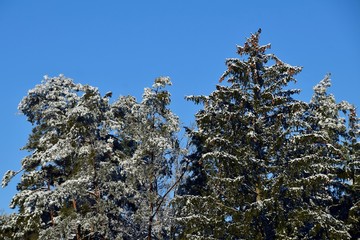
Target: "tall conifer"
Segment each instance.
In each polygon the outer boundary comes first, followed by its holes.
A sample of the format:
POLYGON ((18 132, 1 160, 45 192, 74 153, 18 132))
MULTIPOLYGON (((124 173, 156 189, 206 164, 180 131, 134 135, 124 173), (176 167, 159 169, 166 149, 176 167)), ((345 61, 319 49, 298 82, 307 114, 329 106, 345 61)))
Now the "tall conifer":
POLYGON ((271 205, 272 197, 269 192, 276 166, 281 160, 281 148, 291 133, 291 116, 301 109, 304 103, 294 100, 291 96, 300 91, 285 88, 289 82, 294 81, 294 75, 301 71, 301 67, 293 67, 283 62, 273 54, 266 54, 266 50, 270 48, 269 44, 263 46, 259 45, 260 30, 248 38, 243 46, 237 46, 237 52, 241 58, 226 59, 227 69, 221 77, 220 82, 227 80, 228 84, 216 86, 216 90, 208 96, 191 96, 187 98, 197 103, 203 103, 205 107, 196 114, 197 129, 191 134, 204 141, 203 151, 200 160, 207 174, 209 194, 193 196, 185 195, 180 198, 186 199, 186 209, 179 213, 179 221, 187 226, 184 234, 185 238, 197 237, 202 238, 244 238, 261 239, 272 238, 275 234, 269 209, 271 205))

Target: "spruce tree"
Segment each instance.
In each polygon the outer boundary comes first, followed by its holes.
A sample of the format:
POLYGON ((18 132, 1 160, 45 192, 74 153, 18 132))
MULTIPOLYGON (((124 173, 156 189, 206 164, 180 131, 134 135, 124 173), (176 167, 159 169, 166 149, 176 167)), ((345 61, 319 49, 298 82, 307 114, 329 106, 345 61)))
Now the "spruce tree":
POLYGON ((299 90, 287 88, 288 82, 295 81, 294 77, 302 68, 289 66, 273 54, 264 54, 271 45, 259 46, 259 31, 247 40, 243 47, 238 46, 239 59, 228 59, 226 63, 228 68, 220 79, 220 83, 227 78, 229 84, 222 86, 216 86, 216 90, 208 96, 191 96, 187 98, 197 103, 202 103, 205 107, 196 114, 197 129, 189 132, 195 151, 186 158, 189 172, 179 191, 180 195, 175 201, 178 205, 178 221, 180 225, 180 238, 213 239, 347 239, 358 237, 359 210, 358 199, 359 125, 355 107, 346 102, 336 103, 334 96, 326 92, 330 84, 329 74, 314 88, 314 95, 309 104, 292 98, 299 90))
POLYGON ((350 237, 345 222, 336 216, 332 215, 330 210, 343 195, 346 185, 339 175, 339 170, 345 167, 344 157, 347 151, 342 142, 346 135, 346 124, 339 114, 339 106, 335 101, 334 96, 327 94, 327 89, 330 85, 330 79, 327 75, 319 84, 314 87, 314 94, 309 104, 298 114, 293 118, 295 122, 292 133, 282 147, 281 162, 277 166, 272 188, 272 194, 275 200, 273 216, 276 221, 276 238, 301 239, 346 239, 350 237))
POLYGON ((96 87, 78 84, 63 76, 47 78, 28 93, 19 104, 19 110, 34 127, 24 148, 29 154, 21 162, 20 171, 8 170, 1 181, 4 188, 16 174, 22 175, 17 186, 18 192, 13 198, 10 206, 18 211, 10 215, 0 214, 0 239, 7 239, 355 239, 360 238, 360 189, 359 185, 360 153, 360 122, 354 106, 344 101, 337 104, 334 95, 327 93, 331 83, 329 74, 315 86, 312 100, 308 103, 293 98, 300 90, 290 88, 301 68, 284 63, 276 55, 267 53, 270 45, 259 45, 261 29, 247 39, 243 46, 237 46, 238 58, 226 59, 227 69, 220 78, 220 83, 209 96, 190 96, 186 98, 197 104, 203 104, 203 108, 195 115, 196 125, 194 129, 186 128, 190 145, 187 153, 180 147, 178 118, 170 109, 171 96, 166 88, 172 83, 168 77, 157 78, 151 88, 146 87, 140 103, 132 96, 122 97, 110 104, 111 92, 102 96, 96 87))
POLYGON ((238 238, 257 239, 269 239, 274 237, 274 222, 270 217, 269 210, 272 206, 272 201, 269 189, 272 183, 275 165, 280 161, 281 147, 291 133, 290 117, 300 110, 304 103, 295 100, 291 97, 300 90, 285 89, 289 82, 294 81, 294 75, 301 71, 301 67, 294 67, 282 62, 276 55, 264 53, 271 45, 259 45, 260 30, 248 38, 243 46, 237 46, 237 52, 241 57, 227 59, 226 64, 228 68, 222 76, 220 82, 226 79, 229 84, 216 86, 216 90, 208 96, 191 96, 187 98, 197 103, 203 103, 205 107, 196 114, 197 129, 191 134, 204 141, 203 151, 200 159, 208 177, 207 186, 210 190, 209 194, 195 196, 185 195, 181 197, 186 204, 179 213, 179 222, 185 226, 183 238, 216 239, 234 239, 238 238))
POLYGON ((342 220, 345 221, 349 228, 348 232, 350 233, 352 239, 356 239, 360 238, 360 140, 360 119, 357 114, 355 106, 344 101, 338 104, 340 110, 345 114, 345 119, 347 122, 347 129, 346 136, 344 140, 344 145, 346 149, 346 154, 343 159, 344 163, 339 166, 337 173, 338 179, 343 187, 338 193, 335 199, 335 203, 330 210, 333 215, 342 220))

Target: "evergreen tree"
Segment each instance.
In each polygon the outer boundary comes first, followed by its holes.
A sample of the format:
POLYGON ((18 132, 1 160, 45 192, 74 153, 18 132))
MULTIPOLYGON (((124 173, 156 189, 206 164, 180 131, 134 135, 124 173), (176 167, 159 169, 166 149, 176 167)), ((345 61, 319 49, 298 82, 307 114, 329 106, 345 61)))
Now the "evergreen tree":
POLYGON ((186 207, 189 198, 192 198, 193 203, 196 199, 196 198, 200 196, 206 196, 209 192, 209 188, 207 183, 208 177, 205 170, 201 157, 205 151, 204 146, 204 140, 193 129, 185 128, 186 132, 190 138, 187 148, 187 155, 183 157, 181 161, 178 169, 182 177, 178 188, 172 200, 172 204, 175 210, 175 217, 179 221, 176 221, 174 232, 176 237, 178 237, 184 233, 187 232, 187 228, 191 228, 196 221, 197 223, 197 218, 187 219, 187 221, 180 221, 176 216, 181 216, 188 211, 186 207), (181 222, 183 224, 178 224, 181 222))
POLYGON ((243 46, 238 48, 238 52, 241 56, 248 55, 247 59, 227 59, 228 68, 219 81, 228 78, 229 86, 217 86, 215 91, 208 96, 188 97, 195 102, 204 104, 204 109, 197 113, 196 118, 198 129, 190 132, 190 136, 196 151, 187 158, 190 162, 190 173, 180 188, 180 196, 176 200, 179 207, 178 218, 182 231, 181 238, 216 239, 236 239, 240 238, 253 239, 347 239, 358 236, 359 208, 357 176, 359 167, 359 153, 358 148, 359 126, 355 108, 346 102, 337 104, 333 95, 329 95, 326 91, 330 84, 329 76, 325 77, 314 89, 314 95, 310 103, 301 102, 291 97, 300 90, 289 90, 286 86, 301 69, 284 63, 274 55, 264 53, 271 45, 258 46, 259 32, 251 36, 243 46), (341 110, 347 115, 346 120, 340 116, 341 110), (197 184, 204 186, 200 192, 197 184), (276 63, 268 65, 272 59, 276 63))
POLYGON ((346 154, 344 158, 345 162, 339 167, 337 175, 339 180, 345 187, 341 189, 342 191, 336 197, 336 204, 330 209, 333 215, 347 223, 349 227, 348 231, 353 239, 357 239, 360 238, 360 140, 359 142, 360 134, 360 120, 356 113, 356 107, 346 102, 341 102, 339 105, 339 109, 343 111, 348 124, 347 128, 347 132, 344 144, 346 148, 346 154))
POLYGON ((174 174, 174 163, 181 154, 177 137, 179 126, 178 118, 168 108, 170 101, 170 93, 162 89, 171 84, 168 78, 157 78, 152 89, 146 87, 142 102, 138 103, 133 97, 122 97, 110 106, 108 102, 111 92, 102 97, 97 89, 86 85, 76 84, 70 79, 61 76, 54 78, 46 78, 42 84, 36 86, 20 103, 19 109, 34 126, 25 149, 31 154, 23 159, 21 172, 7 171, 1 184, 5 187, 14 175, 22 172, 22 176, 17 188, 19 192, 14 196, 11 207, 19 207, 19 213, 3 217, 9 221, 2 221, 0 236, 15 239, 133 239, 162 239, 170 237, 172 229, 171 209, 169 205, 170 196, 179 181, 174 174))
POLYGON ((114 115, 121 116, 121 112, 127 111, 130 113, 123 116, 124 125, 116 129, 119 138, 133 141, 134 150, 128 158, 123 161, 123 166, 126 177, 127 190, 132 196, 130 200, 134 207, 133 215, 128 216, 133 225, 128 228, 128 235, 127 239, 166 239, 170 237, 172 224, 170 216, 171 212, 169 205, 170 195, 178 181, 175 179, 174 170, 174 165, 181 153, 177 134, 179 130, 179 121, 177 116, 172 113, 168 106, 170 103, 170 93, 164 89, 167 85, 171 85, 169 78, 163 77, 157 78, 151 88, 145 88, 142 101, 138 104, 133 97, 127 97, 119 99, 113 106, 114 110, 114 115))
POLYGON ((16 174, 22 174, 17 187, 18 192, 11 201, 11 207, 18 210, 11 215, 0 214, 0 239, 211 239, 360 239, 360 141, 360 122, 354 106, 344 101, 336 104, 335 97, 327 92, 331 84, 329 74, 315 86, 312 100, 308 103, 292 98, 301 91, 288 87, 301 68, 286 64, 273 54, 266 53, 271 44, 259 45, 260 30, 248 38, 243 46, 237 46, 238 58, 226 59, 227 69, 221 77, 220 82, 227 80, 208 96, 190 96, 186 98, 197 104, 203 104, 203 108, 195 116, 197 126, 193 129, 186 128, 190 145, 186 151, 180 147, 178 118, 170 109, 171 95, 166 89, 172 83, 168 77, 157 78, 151 88, 146 88, 140 102, 131 96, 121 97, 110 105, 111 91, 103 97, 95 87, 78 84, 63 76, 47 78, 28 93, 19 104, 19 110, 34 127, 24 148, 30 153, 21 162, 20 171, 8 170, 1 181, 4 188, 16 174))
POLYGON ((245 60, 237 58, 228 59, 226 63, 228 68, 219 81, 227 79, 229 86, 216 86, 216 90, 208 96, 188 97, 196 103, 204 103, 204 109, 199 111, 196 115, 197 130, 191 135, 203 140, 204 144, 201 160, 208 178, 207 187, 211 190, 209 194, 193 196, 185 195, 181 197, 187 204, 179 212, 179 222, 185 226, 184 238, 215 239, 234 239, 238 238, 257 239, 268 239, 274 237, 273 222, 270 218, 269 211, 273 201, 269 193, 275 166, 279 160, 281 147, 289 135, 291 116, 300 110, 304 104, 293 99, 292 95, 299 90, 289 90, 285 88, 289 82, 294 81, 293 76, 300 71, 301 67, 294 67, 284 63, 272 54, 264 54, 271 45, 259 46, 260 29, 256 34, 252 34, 243 47, 237 46, 239 56, 248 56, 245 60))
POLYGON ((12 239, 13 231, 14 230, 13 226, 12 226, 8 224, 12 219, 12 215, 8 215, 4 213, 0 213, 0 238, 6 240, 8 240, 12 239))
MULTIPOLYGON (((182 165, 181 172, 187 175, 182 181, 177 190, 177 194, 180 196, 185 195, 190 195, 194 196, 206 194, 209 190, 207 186, 207 175, 201 159, 202 153, 206 152, 204 148, 204 140, 193 129, 185 128, 187 133, 190 138, 188 149, 189 152, 188 155, 183 158, 181 163, 182 165)), ((179 199, 176 199, 177 204, 180 204, 179 199)))
MULTIPOLYGON (((121 196, 121 192, 117 189, 115 194, 108 188, 109 182, 114 181, 118 184, 122 176, 119 172, 117 159, 109 158, 112 152, 118 150, 111 146, 109 140, 111 140, 107 128, 108 97, 101 97, 97 89, 90 86, 76 84, 70 79, 60 76, 53 78, 49 78, 29 92, 19 105, 19 109, 34 126, 28 142, 24 149, 29 151, 30 155, 24 158, 22 162, 22 176, 17 188, 19 192, 13 198, 11 207, 20 209, 18 213, 13 215, 8 224, 13 230, 11 237, 15 239, 59 239, 63 238, 74 239, 81 239, 114 238, 114 226, 119 225, 118 221, 114 223, 112 221, 114 217, 119 215, 118 206, 115 212, 110 210, 109 206, 114 204, 108 200, 112 195, 121 196)), ((14 171, 8 171, 3 180, 4 187, 15 173, 14 171)))
POLYGON ((305 109, 293 118, 296 123, 291 135, 282 148, 281 161, 278 165, 276 173, 273 179, 272 194, 275 200, 273 217, 277 219, 276 226, 276 234, 277 238, 300 239, 346 239, 350 237, 345 222, 331 214, 330 208, 343 196, 346 185, 338 173, 345 163, 344 158, 346 151, 342 141, 346 136, 346 128, 344 120, 339 116, 339 105, 335 103, 334 95, 328 95, 326 91, 330 84, 329 76, 326 76, 319 84, 314 87, 314 96, 305 109))

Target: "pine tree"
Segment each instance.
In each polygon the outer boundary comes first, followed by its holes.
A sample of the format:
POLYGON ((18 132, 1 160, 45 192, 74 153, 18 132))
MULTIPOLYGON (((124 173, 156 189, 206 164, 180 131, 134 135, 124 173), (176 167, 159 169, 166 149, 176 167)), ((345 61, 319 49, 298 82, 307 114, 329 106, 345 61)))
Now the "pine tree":
POLYGON ((110 91, 103 98, 96 88, 86 85, 76 84, 70 79, 60 76, 53 78, 47 78, 28 93, 19 105, 19 109, 34 126, 33 130, 25 147, 30 153, 22 162, 22 169, 17 172, 11 170, 6 173, 2 183, 4 188, 15 174, 22 174, 17 193, 12 200, 11 207, 19 209, 18 213, 2 217, 0 234, 2 238, 8 237, 12 239, 111 239, 168 239, 173 232, 172 211, 170 200, 176 186, 180 180, 176 178, 174 165, 181 155, 177 133, 179 129, 179 120, 169 109, 170 93, 163 88, 171 84, 169 78, 158 78, 151 89, 146 87, 141 103, 136 102, 134 97, 122 97, 113 104, 109 104, 110 91))
POLYGON ((178 181, 174 174, 174 165, 181 153, 177 134, 179 130, 179 121, 177 116, 172 113, 168 106, 170 103, 170 93, 164 89, 167 85, 171 85, 170 79, 166 77, 156 78, 152 88, 145 88, 142 101, 138 104, 133 97, 124 97, 119 99, 113 106, 115 115, 121 117, 123 111, 129 111, 128 115, 123 115, 124 125, 116 129, 119 138, 133 141, 134 150, 127 159, 124 159, 123 166, 126 177, 125 183, 132 198, 128 200, 134 205, 133 213, 127 217, 132 224, 128 229, 128 234, 127 239, 166 239, 170 237, 172 224, 171 219, 171 210, 169 206, 170 195, 178 181))
POLYGON ((273 222, 268 213, 273 204, 269 192, 274 172, 274 165, 279 161, 281 146, 290 134, 290 120, 292 115, 299 111, 304 103, 295 100, 291 97, 300 90, 289 90, 285 88, 289 82, 296 80, 292 77, 299 72, 302 68, 291 66, 282 62, 279 58, 272 54, 264 54, 271 45, 259 46, 260 30, 248 38, 243 47, 238 45, 237 50, 240 57, 247 56, 246 60, 239 58, 233 58, 226 61, 227 69, 219 81, 227 80, 229 85, 223 86, 217 85, 215 91, 208 96, 188 97, 195 102, 204 104, 204 109, 199 111, 196 115, 197 130, 192 135, 204 141, 203 151, 200 160, 206 172, 208 180, 207 185, 210 190, 209 194, 195 196, 185 195, 181 197, 188 204, 179 211, 179 222, 185 226, 183 238, 216 239, 238 238, 265 239, 274 238, 273 222))
MULTIPOLYGON (((201 159, 202 154, 207 151, 204 148, 204 139, 201 138, 197 132, 192 129, 185 127, 186 132, 190 141, 189 142, 187 148, 187 155, 182 159, 181 163, 181 167, 180 171, 185 175, 186 175, 182 180, 176 192, 178 196, 188 195, 195 196, 201 195, 205 195, 209 190, 207 186, 207 175, 201 159)), ((174 199, 174 204, 181 204, 181 197, 174 199)))
MULTIPOLYGON (((54 239, 67 238, 74 239, 106 237, 113 238, 113 234, 109 212, 106 208, 109 202, 110 192, 107 187, 109 181, 118 181, 121 176, 115 169, 119 163, 113 164, 114 159, 108 158, 115 149, 108 144, 110 139, 107 129, 107 112, 109 108, 107 97, 101 97, 97 89, 86 85, 76 84, 70 79, 61 76, 53 78, 46 78, 43 83, 32 89, 19 105, 19 109, 34 126, 28 142, 24 149, 29 151, 30 155, 22 159, 21 180, 17 187, 18 192, 12 200, 11 207, 20 209, 18 213, 13 215, 11 222, 13 226, 12 239, 54 239)), ((8 171, 3 180, 4 187, 15 173, 14 171, 8 171)), ((116 196, 121 194, 116 190, 116 196)))
POLYGON ((140 103, 132 96, 122 97, 110 104, 111 91, 102 96, 97 88, 76 83, 62 75, 45 79, 25 96, 19 104, 19 110, 34 127, 24 148, 30 154, 22 159, 20 171, 8 170, 1 181, 4 188, 16 174, 22 175, 17 186, 18 193, 11 200, 11 207, 18 210, 11 215, 0 214, 0 239, 220 239, 360 239, 360 141, 360 121, 354 106, 344 101, 337 104, 334 96, 327 92, 331 84, 329 74, 315 86, 312 100, 308 103, 293 98, 300 90, 289 88, 301 68, 286 64, 273 54, 266 53, 271 44, 259 45, 260 30, 248 38, 243 46, 236 46, 239 57, 226 60, 227 69, 220 79, 221 84, 208 96, 190 96, 186 98, 197 104, 203 104, 203 108, 195 115, 196 125, 194 129, 186 128, 190 145, 186 151, 180 147, 178 117, 170 110, 171 94, 165 89, 172 83, 168 77, 157 78, 151 88, 146 87, 140 103))
POLYGON ((8 215, 4 213, 1 213, 0 216, 0 238, 5 240, 9 240, 12 239, 13 232, 14 228, 11 224, 12 219, 12 215, 8 215))
POLYGON ((179 169, 178 170, 182 176, 186 176, 180 179, 181 180, 173 199, 172 200, 172 204, 175 210, 175 216, 175 220, 177 218, 177 223, 174 232, 177 237, 185 232, 187 232, 187 228, 190 228, 194 225, 190 222, 197 222, 196 218, 191 219, 187 219, 187 221, 178 221, 181 219, 176 217, 176 216, 182 216, 188 213, 186 206, 189 198, 192 198, 193 203, 196 199, 196 198, 200 196, 206 196, 210 191, 207 183, 208 179, 201 157, 204 152, 206 152, 204 148, 204 140, 193 129, 185 128, 186 132, 190 138, 187 147, 187 155, 183 157, 179 165, 179 169))
POLYGON ((273 217, 277 219, 276 234, 277 238, 300 239, 306 238, 315 239, 349 239, 346 223, 332 214, 330 210, 343 194, 346 186, 338 173, 339 169, 344 167, 344 157, 346 153, 342 141, 346 136, 346 128, 344 120, 339 116, 339 107, 333 95, 328 95, 326 91, 330 84, 329 76, 326 76, 319 84, 314 87, 314 96, 308 105, 298 114, 293 118, 296 123, 292 133, 284 144, 281 157, 282 161, 277 167, 276 175, 273 179, 272 194, 275 198, 275 210, 273 217))
POLYGON ((344 221, 348 224, 349 228, 348 232, 350 233, 352 239, 356 239, 360 238, 360 171, 360 120, 357 115, 355 106, 343 101, 338 105, 340 110, 345 114, 345 118, 347 121, 347 133, 345 138, 344 145, 346 148, 346 154, 344 158, 344 163, 338 168, 337 176, 343 187, 341 189, 336 197, 335 202, 336 203, 331 209, 332 214, 338 218, 344 221))

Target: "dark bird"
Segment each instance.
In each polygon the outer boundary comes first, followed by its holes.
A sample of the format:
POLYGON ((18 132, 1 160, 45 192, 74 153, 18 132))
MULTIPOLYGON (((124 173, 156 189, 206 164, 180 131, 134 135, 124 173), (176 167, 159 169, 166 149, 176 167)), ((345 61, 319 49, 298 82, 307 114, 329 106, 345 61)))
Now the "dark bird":
POLYGON ((112 96, 112 92, 110 91, 111 92, 107 92, 104 96, 104 98, 111 98, 112 96))

